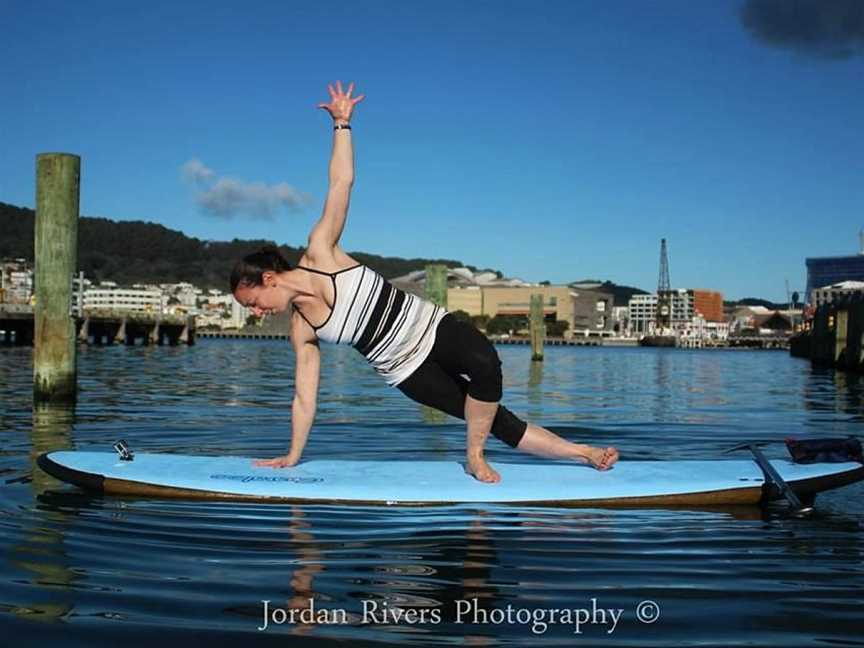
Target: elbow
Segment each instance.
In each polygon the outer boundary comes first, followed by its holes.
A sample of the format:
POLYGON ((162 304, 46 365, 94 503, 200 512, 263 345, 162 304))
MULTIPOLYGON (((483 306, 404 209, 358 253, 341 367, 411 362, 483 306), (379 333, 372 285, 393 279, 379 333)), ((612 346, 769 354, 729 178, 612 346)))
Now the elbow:
POLYGON ((352 188, 354 182, 354 178, 353 174, 339 173, 341 174, 330 176, 330 187, 341 187, 345 188, 349 190, 352 188))
POLYGON ((295 407, 308 416, 313 416, 317 407, 317 400, 315 396, 301 393, 295 393, 294 403, 295 407))

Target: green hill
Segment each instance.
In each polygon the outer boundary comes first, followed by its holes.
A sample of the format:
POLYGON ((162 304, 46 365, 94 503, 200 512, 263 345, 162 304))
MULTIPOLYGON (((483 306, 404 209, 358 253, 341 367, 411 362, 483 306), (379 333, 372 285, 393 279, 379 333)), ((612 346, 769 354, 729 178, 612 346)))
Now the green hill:
MULTIPOLYGON (((110 280, 122 285, 137 283, 167 283, 188 282, 205 289, 214 288, 227 291, 229 271, 238 258, 274 241, 235 239, 229 242, 203 241, 155 223, 136 221, 113 221, 102 218, 82 217, 79 222, 79 268, 91 282, 110 280)), ((33 261, 35 215, 33 210, 0 203, 0 258, 23 258, 33 261)), ((459 260, 385 257, 359 252, 349 252, 352 256, 390 279, 424 267, 427 263, 440 263, 452 267, 466 266, 459 260)), ((279 249, 292 264, 297 264, 303 249, 282 245, 279 249)))

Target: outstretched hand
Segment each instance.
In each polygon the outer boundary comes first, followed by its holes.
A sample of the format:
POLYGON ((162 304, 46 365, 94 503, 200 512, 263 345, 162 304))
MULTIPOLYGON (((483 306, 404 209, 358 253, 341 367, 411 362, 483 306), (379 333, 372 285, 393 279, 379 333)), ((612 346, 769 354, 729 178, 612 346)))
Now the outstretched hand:
POLYGON ((327 110, 335 121, 345 123, 349 122, 355 105, 364 99, 365 95, 360 95, 355 98, 351 98, 354 88, 354 83, 350 82, 347 92, 343 91, 341 81, 337 81, 335 87, 331 84, 327 84, 331 99, 330 103, 321 103, 317 107, 327 110))
POLYGON ((270 459, 253 460, 253 466, 260 466, 277 468, 290 467, 296 465, 299 461, 299 457, 295 457, 289 454, 289 455, 282 456, 270 459))

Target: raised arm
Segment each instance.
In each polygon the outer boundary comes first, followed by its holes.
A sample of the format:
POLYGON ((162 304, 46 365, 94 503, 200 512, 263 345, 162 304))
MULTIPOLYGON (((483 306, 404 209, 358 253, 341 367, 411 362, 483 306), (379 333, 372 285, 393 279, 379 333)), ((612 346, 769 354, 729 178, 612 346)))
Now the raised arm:
POLYGON ((333 147, 329 168, 329 187, 322 217, 314 227, 309 238, 309 249, 312 254, 322 248, 328 252, 337 246, 345 224, 354 177, 353 147, 350 126, 350 121, 354 106, 363 99, 364 94, 352 99, 354 84, 349 85, 347 92, 343 92, 341 82, 337 81, 336 86, 328 85, 331 100, 330 104, 321 103, 318 107, 328 111, 334 120, 333 147))
POLYGON ((315 417, 317 406, 317 396, 320 372, 320 352, 317 338, 311 327, 295 312, 292 317, 291 339, 296 355, 295 394, 292 404, 292 433, 289 454, 272 459, 255 461, 254 465, 280 468, 294 466, 299 462, 315 417))

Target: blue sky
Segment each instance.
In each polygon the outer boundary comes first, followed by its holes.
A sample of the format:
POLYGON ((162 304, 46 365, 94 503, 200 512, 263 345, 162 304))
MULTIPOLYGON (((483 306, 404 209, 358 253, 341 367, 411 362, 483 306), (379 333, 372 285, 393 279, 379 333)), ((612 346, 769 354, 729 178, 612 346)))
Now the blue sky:
POLYGON ((63 150, 82 155, 81 215, 157 222, 202 239, 262 238, 302 246, 324 200, 331 138, 328 115, 314 106, 327 99, 327 82, 354 80, 365 97, 353 120, 357 175, 343 248, 386 255, 454 258, 528 280, 562 282, 594 277, 653 290, 657 281, 660 237, 668 238, 672 286, 721 290, 728 299, 754 295, 785 302, 784 280, 803 290, 806 257, 855 253, 864 217, 864 60, 860 25, 816 35, 772 14, 776 0, 505 2, 149 2, 30 3, 1 0, 0 201, 33 207, 35 154, 63 150), (219 179, 247 202, 201 204, 219 179), (181 171, 192 160, 212 172, 209 185, 193 184, 181 171))

